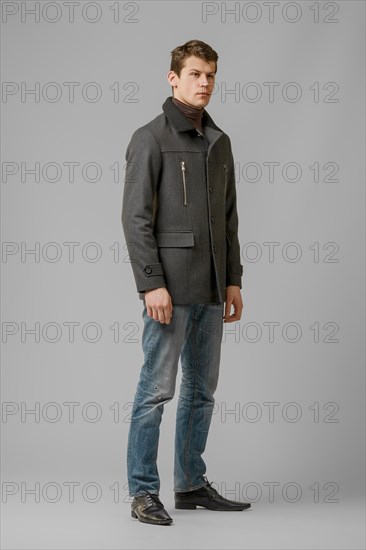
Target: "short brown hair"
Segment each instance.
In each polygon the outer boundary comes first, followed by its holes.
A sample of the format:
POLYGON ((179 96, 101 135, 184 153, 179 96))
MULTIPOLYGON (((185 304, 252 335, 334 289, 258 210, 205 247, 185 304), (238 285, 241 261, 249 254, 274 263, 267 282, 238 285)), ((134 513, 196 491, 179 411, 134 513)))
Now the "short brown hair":
POLYGON ((170 70, 173 71, 180 77, 180 73, 183 67, 185 59, 193 55, 201 58, 208 62, 215 61, 215 74, 217 71, 217 61, 219 56, 215 50, 205 42, 196 39, 185 42, 182 46, 178 46, 171 51, 171 61, 170 70))

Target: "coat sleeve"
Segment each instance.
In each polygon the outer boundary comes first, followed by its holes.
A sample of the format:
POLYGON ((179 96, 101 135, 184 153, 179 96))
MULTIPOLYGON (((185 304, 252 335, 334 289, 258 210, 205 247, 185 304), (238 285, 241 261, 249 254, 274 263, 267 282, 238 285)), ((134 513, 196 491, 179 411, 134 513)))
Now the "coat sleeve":
POLYGON ((226 201, 226 243, 227 247, 226 262, 226 286, 235 285, 242 288, 242 284, 243 266, 240 262, 240 246, 238 238, 238 220, 236 195, 235 174, 234 161, 230 144, 229 151, 229 159, 226 176, 227 178, 226 201))
POLYGON ((153 233, 154 223, 154 211, 158 180, 161 167, 161 152, 154 136, 147 128, 141 127, 134 132, 127 147, 125 158, 126 166, 121 219, 127 247, 138 293, 151 289, 166 286, 162 265, 160 261, 156 240, 153 233))

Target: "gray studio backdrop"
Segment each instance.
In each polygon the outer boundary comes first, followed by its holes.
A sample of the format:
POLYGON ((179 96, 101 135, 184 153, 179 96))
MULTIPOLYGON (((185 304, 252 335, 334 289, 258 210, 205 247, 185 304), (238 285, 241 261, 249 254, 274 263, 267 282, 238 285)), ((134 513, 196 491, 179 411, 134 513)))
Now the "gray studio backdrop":
MULTIPOLYGON (((224 327, 220 379, 205 458, 209 480, 226 496, 260 502, 316 502, 324 506, 362 497, 364 482, 364 66, 364 2, 349 2, 229 3, 203 2, 101 2, 80 2, 72 8, 63 2, 4 2, 2 6, 3 119, 2 174, 2 466, 3 508, 39 501, 43 503, 69 501, 73 483, 75 500, 127 503, 126 452, 130 411, 142 361, 142 303, 138 298, 120 221, 126 148, 133 131, 160 113, 162 104, 172 91, 166 80, 172 48, 192 38, 206 40, 219 54, 216 90, 206 110, 231 139, 236 166, 244 309, 241 321, 224 327)), ((158 463, 164 496, 172 499, 174 421, 180 378, 178 374, 176 395, 163 414, 158 463)))

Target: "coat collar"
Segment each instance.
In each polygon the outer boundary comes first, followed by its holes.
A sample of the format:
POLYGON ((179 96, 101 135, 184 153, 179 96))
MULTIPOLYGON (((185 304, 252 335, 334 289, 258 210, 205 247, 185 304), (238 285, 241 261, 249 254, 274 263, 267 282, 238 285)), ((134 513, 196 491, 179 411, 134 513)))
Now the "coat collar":
MULTIPOLYGON (((194 129, 191 122, 182 112, 172 101, 172 97, 170 95, 165 101, 162 106, 163 111, 171 123, 176 129, 178 132, 182 132, 194 129)), ((221 133, 223 132, 214 122, 206 110, 204 109, 202 117, 202 123, 203 127, 207 126, 221 133)))

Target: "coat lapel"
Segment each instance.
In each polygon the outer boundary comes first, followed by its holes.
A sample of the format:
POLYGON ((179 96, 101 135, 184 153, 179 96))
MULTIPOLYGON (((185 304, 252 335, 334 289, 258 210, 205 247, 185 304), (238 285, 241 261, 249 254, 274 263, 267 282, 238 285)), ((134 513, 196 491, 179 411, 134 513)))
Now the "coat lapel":
MULTIPOLYGON (((192 131, 193 127, 190 121, 172 101, 172 97, 170 95, 162 105, 162 108, 169 121, 175 128, 179 132, 192 131)), ((213 144, 222 136, 223 132, 214 122, 213 120, 206 110, 204 110, 202 120, 205 135, 209 143, 208 155, 213 144)))

